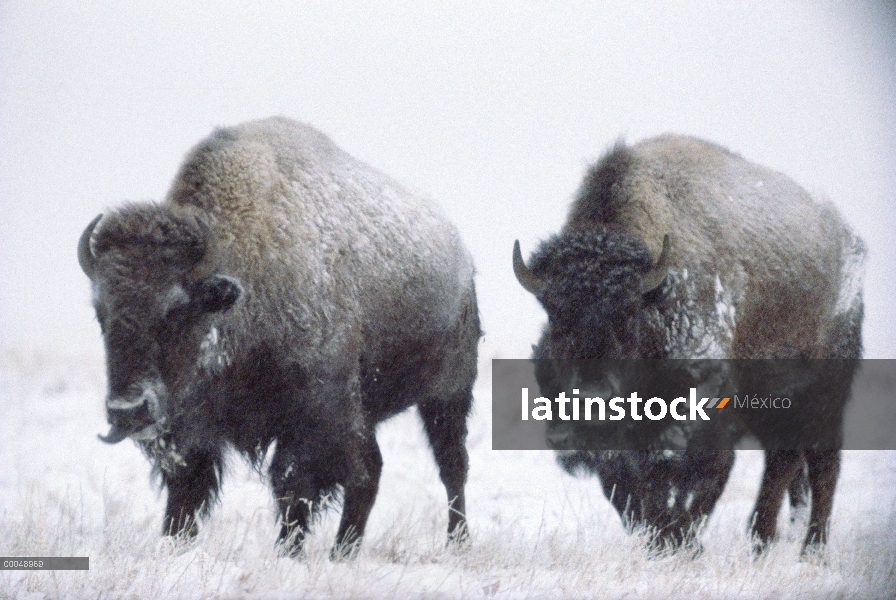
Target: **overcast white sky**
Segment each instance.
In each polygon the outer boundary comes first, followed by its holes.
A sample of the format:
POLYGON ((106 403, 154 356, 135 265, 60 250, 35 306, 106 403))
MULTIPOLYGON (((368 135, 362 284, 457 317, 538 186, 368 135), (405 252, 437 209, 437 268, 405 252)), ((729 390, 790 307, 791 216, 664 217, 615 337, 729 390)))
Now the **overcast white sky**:
POLYGON ((404 183, 435 198, 460 228, 477 264, 481 311, 486 335, 484 351, 507 358, 526 357, 545 317, 538 306, 514 281, 510 265, 512 242, 519 237, 526 252, 559 228, 586 166, 621 134, 631 141, 668 131, 704 136, 791 176, 802 185, 833 200, 869 245, 865 333, 867 356, 896 358, 896 240, 896 13, 891 2, 704 2, 332 2, 147 2, 3 0, 0 11, 0 350, 32 348, 91 354, 101 352, 99 331, 90 308, 88 283, 78 267, 74 251, 79 233, 94 215, 125 200, 161 199, 186 151, 215 127, 280 113, 317 126, 348 151, 404 183))

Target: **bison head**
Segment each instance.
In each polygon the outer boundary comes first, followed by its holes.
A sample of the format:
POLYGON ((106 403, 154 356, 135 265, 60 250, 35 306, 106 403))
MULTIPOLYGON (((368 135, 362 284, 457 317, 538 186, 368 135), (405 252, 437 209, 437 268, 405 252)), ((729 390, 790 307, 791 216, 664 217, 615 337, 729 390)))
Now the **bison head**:
POLYGON ((168 416, 169 390, 183 387, 194 374, 202 345, 212 326, 213 315, 231 307, 241 294, 242 288, 236 279, 214 272, 217 267, 210 229, 198 214, 149 204, 127 206, 101 220, 102 214, 94 219, 82 233, 78 247, 79 264, 92 282, 94 304, 104 339, 107 359, 108 391, 106 406, 110 430, 101 440, 114 444, 129 436, 135 439, 152 439, 158 436, 168 416))
MULTIPOLYGON (((655 328, 645 327, 652 311, 665 297, 670 259, 670 237, 664 236, 662 252, 654 265, 647 248, 635 235, 596 224, 590 230, 566 231, 545 241, 533 256, 528 267, 523 260, 518 242, 514 245, 513 266, 518 282, 538 299, 547 313, 549 322, 532 357, 537 359, 536 376, 543 395, 554 398, 560 391, 582 386, 601 391, 598 395, 609 398, 631 388, 631 381, 637 381, 644 397, 663 394, 647 394, 645 390, 656 388, 685 389, 694 382, 678 380, 686 374, 669 368, 653 372, 646 363, 617 360, 665 358, 662 340, 658 339, 655 328), (547 359, 591 359, 580 361, 547 359)), ((597 474, 609 499, 627 527, 647 527, 651 546, 657 549, 691 547, 695 533, 710 512, 727 479, 733 460, 733 452, 640 450, 636 451, 603 450, 599 451, 562 449, 558 454, 559 463, 572 474, 581 471, 597 474)), ((634 432, 592 423, 549 423, 548 446, 558 448, 553 440, 561 440, 574 448, 583 440, 618 441, 628 435, 640 441, 662 438, 666 424, 646 422, 634 432)), ((688 444, 700 447, 703 430, 684 432, 688 444)))
POLYGON ((698 451, 683 452, 659 451, 606 451, 602 452, 570 451, 558 453, 558 462, 570 474, 595 474, 599 476, 605 495, 617 511, 627 528, 645 528, 651 549, 661 551, 687 548, 699 552, 701 547, 695 536, 708 517, 724 488, 735 459, 734 451, 698 451))
POLYGON ((665 236, 661 255, 655 266, 647 249, 641 241, 627 233, 598 226, 588 231, 567 231, 544 242, 533 256, 528 267, 523 260, 518 241, 514 244, 513 265, 517 279, 526 290, 535 295, 546 311, 549 320, 546 336, 551 339, 552 358, 604 358, 609 359, 658 357, 656 351, 641 337, 645 306, 661 301, 668 268, 670 240, 665 236))

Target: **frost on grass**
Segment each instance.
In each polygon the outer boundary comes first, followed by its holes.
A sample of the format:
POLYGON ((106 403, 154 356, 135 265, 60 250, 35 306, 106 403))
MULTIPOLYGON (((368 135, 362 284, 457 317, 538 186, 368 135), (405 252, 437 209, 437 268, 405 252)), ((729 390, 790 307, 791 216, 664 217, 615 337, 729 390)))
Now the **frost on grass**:
POLYGON ((48 572, 0 571, 0 598, 383 598, 652 598, 862 598, 891 596, 896 586, 896 504, 896 452, 845 452, 829 545, 823 559, 802 562, 798 558, 805 523, 791 526, 786 509, 780 518, 781 539, 758 560, 750 556, 746 527, 761 477, 762 453, 741 450, 727 488, 702 536, 703 552, 698 558, 647 553, 642 533, 627 534, 594 478, 571 478, 557 467, 550 452, 491 451, 489 382, 480 382, 470 425, 468 503, 472 542, 466 552, 445 546, 447 499, 417 417, 412 411, 385 424, 377 432, 385 462, 380 490, 358 560, 347 563, 328 560, 340 511, 326 511, 310 537, 302 561, 277 556, 274 547, 277 529, 271 492, 259 475, 234 456, 229 462, 221 501, 191 544, 159 537, 164 499, 149 480, 149 465, 134 445, 106 446, 94 436, 104 428, 102 363, 55 358, 3 356, 0 360, 0 402, 5 416, 0 429, 0 556, 90 556, 90 570, 48 572))

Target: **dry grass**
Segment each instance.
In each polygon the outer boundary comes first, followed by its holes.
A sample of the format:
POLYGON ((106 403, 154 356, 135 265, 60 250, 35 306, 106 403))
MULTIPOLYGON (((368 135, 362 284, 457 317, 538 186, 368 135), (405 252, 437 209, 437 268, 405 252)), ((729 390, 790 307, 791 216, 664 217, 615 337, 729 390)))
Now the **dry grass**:
POLYGON ((791 528, 782 514, 782 539, 758 560, 750 555, 745 523, 757 490, 762 463, 759 452, 740 451, 731 482, 702 538, 705 552, 694 560, 681 555, 649 557, 640 538, 625 533, 594 479, 572 479, 557 468, 550 453, 491 451, 487 390, 479 394, 470 437, 471 466, 468 504, 473 543, 465 553, 445 548, 446 510, 444 492, 414 414, 401 415, 378 431, 386 467, 361 554, 356 561, 335 563, 328 559, 339 511, 328 511, 310 537, 307 557, 300 561, 277 557, 273 545, 277 532, 270 493, 257 474, 237 459, 231 461, 220 505, 192 544, 175 544, 158 536, 164 498, 148 483, 148 463, 128 442, 112 447, 100 444, 93 435, 103 427, 101 367, 98 363, 5 356, 0 363, 0 406, 6 416, 0 427, 0 556, 90 556, 90 571, 0 571, 0 598, 381 598, 668 598, 882 598, 896 595, 896 452, 846 452, 830 542, 823 560, 798 561, 801 529, 791 528))

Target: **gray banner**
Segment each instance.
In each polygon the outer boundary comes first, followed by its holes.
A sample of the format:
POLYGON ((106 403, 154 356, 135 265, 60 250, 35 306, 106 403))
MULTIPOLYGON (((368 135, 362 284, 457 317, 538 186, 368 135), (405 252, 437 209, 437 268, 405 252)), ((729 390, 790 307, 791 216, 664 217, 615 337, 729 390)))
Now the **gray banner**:
POLYGON ((493 449, 616 450, 723 450, 746 447, 785 450, 896 450, 896 360, 508 360, 492 360, 493 449))
POLYGON ((89 557, 0 557, 0 570, 89 570, 89 557))

